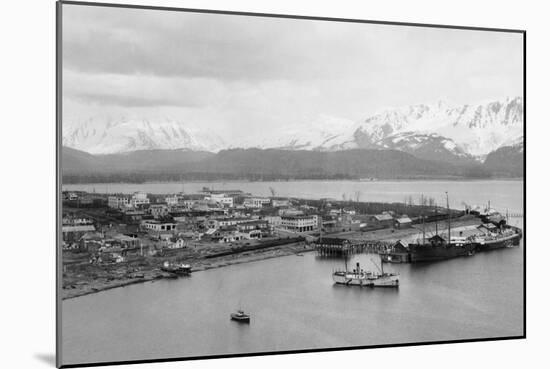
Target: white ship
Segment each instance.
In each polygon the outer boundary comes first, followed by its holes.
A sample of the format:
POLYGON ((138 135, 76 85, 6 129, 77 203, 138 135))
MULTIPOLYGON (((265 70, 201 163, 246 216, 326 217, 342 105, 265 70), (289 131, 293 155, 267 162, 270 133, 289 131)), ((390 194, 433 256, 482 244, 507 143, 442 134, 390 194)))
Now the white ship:
POLYGON ((388 287, 397 288, 399 285, 399 274, 395 273, 388 273, 383 271, 383 264, 381 264, 380 273, 370 271, 366 271, 360 268, 360 264, 356 262, 356 268, 351 271, 346 270, 342 271, 335 271, 332 276, 335 283, 338 284, 371 287, 388 287))

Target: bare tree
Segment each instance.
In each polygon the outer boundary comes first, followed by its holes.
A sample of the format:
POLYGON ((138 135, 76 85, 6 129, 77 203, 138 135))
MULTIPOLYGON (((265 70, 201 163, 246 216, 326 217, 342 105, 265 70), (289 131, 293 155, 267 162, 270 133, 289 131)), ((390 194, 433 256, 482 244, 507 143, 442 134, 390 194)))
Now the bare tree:
POLYGON ((276 196, 276 192, 274 188, 273 187, 269 187, 270 193, 271 193, 271 197, 275 197, 276 196))
POLYGON ((358 190, 359 191, 355 191, 355 201, 358 202, 359 202, 360 198, 362 194, 362 192, 358 190))

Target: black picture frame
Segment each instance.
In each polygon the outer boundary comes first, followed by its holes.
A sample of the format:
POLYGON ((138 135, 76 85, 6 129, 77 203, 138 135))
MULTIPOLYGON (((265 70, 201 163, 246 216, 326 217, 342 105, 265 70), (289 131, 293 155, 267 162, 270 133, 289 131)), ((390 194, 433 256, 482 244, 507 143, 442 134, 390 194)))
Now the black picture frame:
POLYGON ((348 350, 360 350, 382 348, 390 348, 448 344, 526 339, 527 335, 526 331, 527 321, 527 286, 526 282, 527 236, 526 208, 527 198, 527 161, 527 110, 526 69, 527 31, 520 29, 507 29, 497 28, 403 22, 324 17, 299 15, 261 13, 203 9, 140 5, 62 0, 57 0, 56 7, 56 157, 56 278, 56 366, 62 368, 85 367, 132 364, 155 363, 226 358, 326 352, 348 350), (210 355, 173 358, 164 358, 140 360, 114 361, 64 365, 61 361, 62 355, 62 338, 60 326, 62 319, 61 289, 62 285, 61 221, 62 217, 62 157, 61 153, 62 143, 62 99, 63 93, 62 86, 63 70, 62 9, 63 5, 74 5, 86 7, 120 8, 177 12, 213 14, 305 20, 400 26, 499 32, 521 34, 523 38, 523 102, 524 106, 523 147, 524 151, 523 162, 524 167, 523 186, 523 236, 524 240, 523 255, 523 333, 519 335, 491 338, 481 337, 473 339, 442 340, 436 341, 341 347, 330 347, 319 349, 304 349, 231 354, 210 355))

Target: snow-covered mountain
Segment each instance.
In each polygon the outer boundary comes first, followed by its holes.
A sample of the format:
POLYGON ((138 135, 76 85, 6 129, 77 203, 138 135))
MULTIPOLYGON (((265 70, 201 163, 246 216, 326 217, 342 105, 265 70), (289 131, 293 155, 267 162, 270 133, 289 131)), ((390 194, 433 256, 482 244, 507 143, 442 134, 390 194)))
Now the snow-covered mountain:
POLYGON ((421 158, 449 161, 483 159, 490 153, 501 147, 515 145, 523 140, 523 101, 521 96, 471 105, 452 105, 448 103, 422 104, 384 110, 360 122, 324 115, 320 115, 303 124, 298 124, 263 133, 258 136, 241 134, 237 136, 225 135, 223 140, 208 129, 192 127, 182 122, 169 119, 107 119, 101 122, 93 119, 65 122, 63 129, 63 145, 95 154, 101 154, 153 149, 179 149, 200 150, 216 152, 228 148, 275 148, 291 150, 309 150, 334 151, 358 148, 394 149, 410 153, 421 158))
POLYGON ((412 152, 432 146, 459 156, 467 155, 478 158, 482 158, 500 147, 510 145, 523 137, 523 100, 519 97, 473 105, 453 106, 443 102, 431 105, 417 105, 387 110, 366 119, 357 130, 354 135, 358 147, 379 147, 394 148, 406 151, 412 152))
POLYGON ((303 150, 334 151, 350 149, 356 147, 352 133, 357 129, 359 123, 346 119, 322 114, 312 118, 303 124, 298 124, 286 126, 281 126, 280 129, 271 134, 258 137, 245 136, 233 141, 229 148, 261 148, 259 149, 274 148, 288 150, 303 150))
POLYGON ((79 122, 70 122, 63 126, 63 145, 94 154, 104 154, 157 149, 185 149, 197 151, 216 151, 225 145, 222 139, 212 133, 185 126, 182 122, 168 119, 158 120, 151 120, 147 119, 139 120, 122 117, 117 120, 110 119, 100 120, 89 119, 79 122))

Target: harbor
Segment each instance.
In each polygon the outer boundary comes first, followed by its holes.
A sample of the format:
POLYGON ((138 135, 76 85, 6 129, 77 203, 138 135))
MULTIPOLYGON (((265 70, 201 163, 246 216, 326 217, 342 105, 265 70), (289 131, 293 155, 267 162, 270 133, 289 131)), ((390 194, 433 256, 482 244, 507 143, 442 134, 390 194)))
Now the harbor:
MULTIPOLYGON (((111 268, 124 270, 119 279, 108 280, 99 274, 86 285, 64 290, 71 298, 63 300, 63 308, 69 318, 63 321, 64 349, 72 355, 66 360, 95 361, 102 359, 117 360, 122 358, 141 359, 172 355, 187 356, 266 351, 346 346, 358 342, 368 345, 471 338, 522 334, 523 237, 517 246, 476 253, 475 255, 425 263, 394 263, 383 265, 383 271, 399 275, 399 288, 367 288, 336 283, 332 277, 336 270, 352 272, 358 262, 364 271, 380 273, 371 260, 378 262, 384 251, 400 242, 406 245, 422 238, 422 228, 428 236, 436 234, 436 222, 420 222, 408 227, 371 228, 367 231, 341 230, 334 233, 307 231, 298 242, 261 248, 259 243, 244 241, 239 246, 219 243, 199 247, 200 253, 193 259, 194 247, 186 251, 174 249, 156 257, 149 257, 155 264, 131 267, 132 260, 109 264, 111 268), (156 278, 165 260, 191 265, 192 271, 189 276, 156 278), (229 317, 238 307, 251 316, 250 324, 240 324, 229 317), (348 251, 340 252, 319 246, 334 244, 330 239, 345 239, 348 251), (138 336, 136 329, 151 332, 144 340, 128 342, 124 337, 138 336), (181 331, 192 332, 192 341, 181 336, 181 331), (78 329, 83 324, 92 325, 91 330, 84 332, 78 329), (94 352, 106 353, 102 358, 95 357, 94 352), (435 321, 441 329, 431 329, 435 321), (197 319, 184 319, 191 314, 197 319)), ((451 218, 451 228, 454 235, 477 227, 482 223, 478 215, 470 214, 451 218)), ((501 196, 500 209, 519 212, 523 204, 505 201, 507 182, 494 181, 491 187, 501 196)), ((478 185, 474 182, 464 182, 463 191, 452 196, 451 201, 473 202, 469 196, 478 185)), ((447 233, 447 219, 442 217, 437 224, 439 234, 447 233)), ((510 225, 521 227, 523 218, 509 217, 510 225)), ((403 189, 410 189, 409 183, 402 183, 403 189)), ((308 200, 307 207, 315 203, 308 200)))
MULTIPOLYGON (((477 338, 481 334, 494 337, 522 334, 522 308, 523 244, 516 248, 496 250, 490 253, 480 253, 471 258, 458 258, 436 263, 394 264, 387 268, 400 274, 400 289, 375 289, 335 284, 331 277, 333 271, 344 267, 342 258, 319 257, 315 252, 304 253, 302 257, 291 255, 232 265, 193 273, 191 277, 172 280, 164 279, 119 288, 63 301, 63 308, 68 318, 63 324, 64 348, 70 355, 67 360, 114 360, 123 357, 146 359, 160 354, 186 356, 279 350, 322 348, 328 345, 349 346, 359 342, 366 345, 477 338), (238 324, 229 320, 229 314, 240 306, 253 317, 250 326, 238 324), (142 338, 128 342, 128 338, 141 331, 149 332, 142 338), (83 323, 91 327, 86 331, 79 329, 83 323), (433 329, 434 322, 440 325, 433 329)), ((367 267, 376 255, 361 253, 347 259, 350 266, 358 262, 367 267)))

